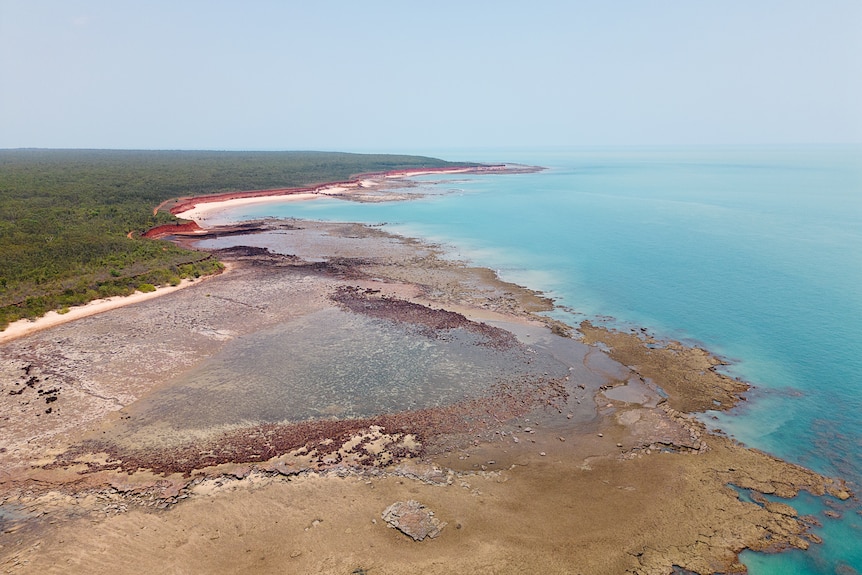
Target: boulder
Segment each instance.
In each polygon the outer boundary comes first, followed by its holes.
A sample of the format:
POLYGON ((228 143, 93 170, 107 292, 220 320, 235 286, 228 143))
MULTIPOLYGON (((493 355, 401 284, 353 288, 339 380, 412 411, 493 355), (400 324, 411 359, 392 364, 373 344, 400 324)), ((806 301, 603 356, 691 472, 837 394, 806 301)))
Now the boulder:
POLYGON ((390 526, 399 530, 417 541, 421 541, 427 537, 434 538, 438 536, 447 523, 442 523, 435 517, 433 512, 417 501, 413 500, 395 502, 383 511, 382 517, 390 526))

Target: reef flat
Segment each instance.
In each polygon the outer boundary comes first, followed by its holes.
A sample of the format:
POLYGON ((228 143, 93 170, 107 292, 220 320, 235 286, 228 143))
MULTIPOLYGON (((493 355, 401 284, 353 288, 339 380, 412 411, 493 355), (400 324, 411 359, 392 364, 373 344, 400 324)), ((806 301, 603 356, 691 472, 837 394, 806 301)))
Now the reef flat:
MULTIPOLYGON (((588 324, 565 326, 540 314, 554 307, 545 295, 499 280, 492 271, 450 261, 439 247, 361 225, 294 221, 257 223, 244 230, 208 230, 206 238, 224 240, 215 252, 228 271, 179 291, 42 331, 0 346, 2 429, 0 449, 0 567, 9 572, 215 572, 422 573, 526 571, 600 573, 741 572, 738 553, 744 549, 777 551, 818 544, 808 528, 821 518, 801 517, 788 503, 776 501, 804 490, 842 502, 852 496, 842 483, 741 445, 706 426, 693 414, 706 409, 729 408, 744 395, 747 385, 717 372, 723 361, 702 350, 639 332, 621 333, 588 324), (399 500, 421 501, 445 527, 421 543, 386 524, 383 513, 399 500), (277 241, 281 254, 266 248, 277 241)), ((201 237, 179 240, 194 246, 201 237)))

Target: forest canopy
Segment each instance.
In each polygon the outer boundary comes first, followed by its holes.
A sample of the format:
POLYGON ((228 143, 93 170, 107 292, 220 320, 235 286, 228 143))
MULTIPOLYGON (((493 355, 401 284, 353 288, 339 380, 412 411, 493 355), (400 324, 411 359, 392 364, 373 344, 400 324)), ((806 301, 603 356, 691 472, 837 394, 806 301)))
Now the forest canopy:
POLYGON ((0 150, 0 329, 16 319, 37 317, 53 309, 61 310, 100 297, 129 294, 140 288, 178 282, 183 278, 210 274, 222 268, 209 254, 184 249, 166 241, 143 239, 140 234, 153 226, 177 221, 169 212, 153 213, 156 206, 168 199, 232 191, 304 186, 348 179, 357 174, 408 168, 441 167, 456 165, 442 160, 418 156, 359 154, 324 152, 258 152, 63 150, 0 150))

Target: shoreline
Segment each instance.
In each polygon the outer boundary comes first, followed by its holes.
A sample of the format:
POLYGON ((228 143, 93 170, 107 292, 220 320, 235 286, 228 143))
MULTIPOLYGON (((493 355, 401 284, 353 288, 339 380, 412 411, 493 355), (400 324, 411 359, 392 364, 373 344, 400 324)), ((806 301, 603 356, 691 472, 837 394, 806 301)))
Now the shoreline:
MULTIPOLYGON (((195 203, 194 207, 174 214, 177 218, 195 221, 200 226, 204 222, 214 213, 235 208, 241 206, 273 203, 306 201, 319 198, 324 192, 299 192, 291 194, 277 194, 262 196, 239 197, 230 199, 195 203)), ((348 188, 339 186, 331 189, 333 191, 344 191, 348 188)))
MULTIPOLYGON (((191 220, 198 224, 206 220, 209 214, 243 205, 278 202, 305 201, 325 196, 342 196, 363 191, 368 192, 384 190, 392 185, 387 181, 426 175, 513 173, 526 170, 535 171, 543 168, 502 164, 496 165, 467 166, 438 168, 421 168, 362 174, 347 181, 325 183, 314 186, 233 192, 180 199, 169 211, 178 218, 191 220)), ((182 230, 182 234, 193 235, 198 231, 186 232, 182 230)), ((144 237, 160 237, 156 234, 149 235, 149 230, 144 237)))
MULTIPOLYGON (((203 560, 196 553, 217 553, 222 562, 239 561, 250 548, 261 554, 263 571, 344 572, 369 567, 384 573, 423 573, 468 560, 467 571, 497 565, 562 572, 574 565, 588 573, 665 572, 674 564, 698 573, 740 570, 737 555, 742 549, 773 550, 817 544, 809 519, 799 517, 791 505, 757 499, 768 493, 790 498, 801 489, 842 500, 852 496, 841 483, 740 445, 709 430, 690 414, 718 399, 727 410, 744 390, 731 383, 719 393, 713 375, 719 360, 697 348, 584 325, 578 330, 592 346, 557 336, 533 313, 541 308, 540 295, 499 280, 493 273, 437 261, 431 248, 363 225, 296 222, 269 231, 297 235, 296 245, 309 245, 307 254, 280 257, 261 248, 239 248, 221 252, 236 265, 236 275, 216 277, 205 295, 192 289, 128 313, 102 315, 106 327, 77 334, 68 329, 35 345, 15 347, 13 368, 30 376, 49 377, 67 355, 72 378, 103 380, 98 396, 124 399, 122 410, 108 403, 91 420, 104 422, 89 437, 141 418, 133 402, 154 393, 145 385, 117 387, 151 358, 165 358, 163 370, 151 378, 154 388, 246 335, 341 304, 329 294, 348 289, 352 317, 374 313, 410 325, 447 337, 452 309, 471 322, 492 313, 535 352, 564 350, 575 373, 490 395, 502 405, 483 404, 442 416, 434 425, 451 432, 422 456, 408 435, 424 438, 422 413, 405 411, 386 421, 364 422, 349 435, 325 420, 321 432, 293 427, 240 425, 172 449, 134 450, 119 444, 55 443, 28 477, 49 490, 26 501, 38 512, 60 504, 51 489, 93 490, 116 507, 100 516, 84 538, 75 536, 72 526, 47 536, 44 550, 22 551, 31 572, 69 556, 91 569, 96 547, 134 538, 134 543, 98 560, 108 567, 203 560), (420 499, 451 524, 435 542, 406 547, 400 533, 378 523, 381 510, 398 498, 420 499), (212 518, 241 516, 252 543, 240 550, 212 518), (111 377, 73 361, 79 347, 95 358, 110 357, 111 377), (205 549, 171 544, 183 540, 179 527, 217 545, 205 549), (139 530, 153 521, 152 503, 165 507, 164 532, 139 530), (128 349, 118 348, 113 338, 133 332, 138 340, 128 349), (744 502, 728 485, 752 492, 755 503, 744 502), (476 558, 463 559, 463 545, 476 549, 476 558), (540 389, 538 404, 520 403, 540 389), (284 546, 289 555, 271 556, 269 550, 284 546), (216 466, 201 469, 201 462, 211 455, 216 466), (191 340, 199 341, 197 355, 189 353, 191 340), (371 444, 385 446, 378 454, 364 447, 371 444), (283 527, 269 511, 277 507, 283 527), (169 350, 184 351, 167 361, 169 350), (581 528, 587 520, 595 537, 581 528), (704 386, 691 385, 705 374, 704 386), (691 387, 697 402, 684 394, 691 387)), ((74 410, 64 394, 53 405, 74 410)), ((75 505, 86 508, 86 496, 74 495, 75 505)), ((0 474, 0 486, 16 485, 0 474)))
MULTIPOLYGON (((508 170, 537 170, 542 168, 526 167, 510 168, 505 164, 443 168, 419 168, 364 174, 348 181, 325 183, 316 186, 247 191, 188 198, 169 210, 178 218, 191 220, 191 224, 170 224, 153 228, 144 233, 143 237, 154 239, 175 235, 191 237, 208 233, 206 227, 200 225, 213 213, 243 205, 312 200, 327 195, 337 196, 356 189, 382 189, 386 184, 378 179, 398 179, 431 174, 482 173, 504 173, 508 170)), ((22 319, 11 323, 0 331, 0 345, 55 326, 168 294, 193 284, 193 280, 185 279, 177 286, 156 286, 156 291, 94 300, 80 306, 71 307, 68 312, 62 314, 53 310, 36 319, 22 319)), ((169 200, 154 208, 155 213, 174 200, 169 200)))
MULTIPOLYGON (((447 168, 423 168, 396 170, 363 174, 347 181, 325 183, 314 186, 233 192, 166 201, 154 208, 154 214, 160 209, 175 201, 182 202, 170 208, 170 212, 179 218, 191 220, 191 224, 169 224, 152 228, 141 236, 156 239, 174 235, 191 237, 208 233, 206 227, 200 225, 213 213, 243 205, 312 200, 327 195, 337 196, 356 189, 383 189, 386 183, 379 179, 399 179, 432 174, 481 173, 504 173, 508 170, 537 170, 542 168, 526 167, 511 168, 504 164, 494 165, 466 166, 447 168)), ((156 291, 147 293, 137 292, 128 296, 119 296, 94 300, 82 305, 72 307, 64 314, 53 309, 37 319, 22 319, 11 323, 0 331, 0 345, 55 326, 168 294, 193 284, 193 280, 183 279, 178 286, 156 286, 156 291)))
MULTIPOLYGON (((184 278, 177 286, 156 286, 155 292, 136 292, 127 296, 117 296, 93 300, 83 305, 70 307, 68 312, 63 313, 53 310, 36 319, 22 319, 8 324, 6 328, 0 331, 0 345, 4 344, 29 335, 67 323, 130 305, 151 300, 197 284, 211 276, 204 276, 195 280, 184 278)), ((225 273, 227 268, 221 272, 225 273)))

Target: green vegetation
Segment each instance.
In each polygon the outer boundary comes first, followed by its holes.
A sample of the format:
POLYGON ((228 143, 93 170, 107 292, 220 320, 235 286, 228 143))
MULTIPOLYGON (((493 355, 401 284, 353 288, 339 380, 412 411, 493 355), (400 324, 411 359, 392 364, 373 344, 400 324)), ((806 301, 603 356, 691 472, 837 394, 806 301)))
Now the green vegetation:
POLYGON ((139 234, 156 225, 177 221, 171 214, 163 211, 153 214, 154 207, 168 199, 229 191, 301 186, 344 180, 360 173, 419 167, 439 167, 453 164, 441 160, 414 156, 305 152, 217 152, 73 150, 0 150, 0 329, 18 318, 35 318, 51 310, 85 303, 95 298, 131 294, 134 290, 167 284, 176 285, 183 278, 215 273, 222 265, 207 254, 186 250, 165 241, 141 239, 139 234))

